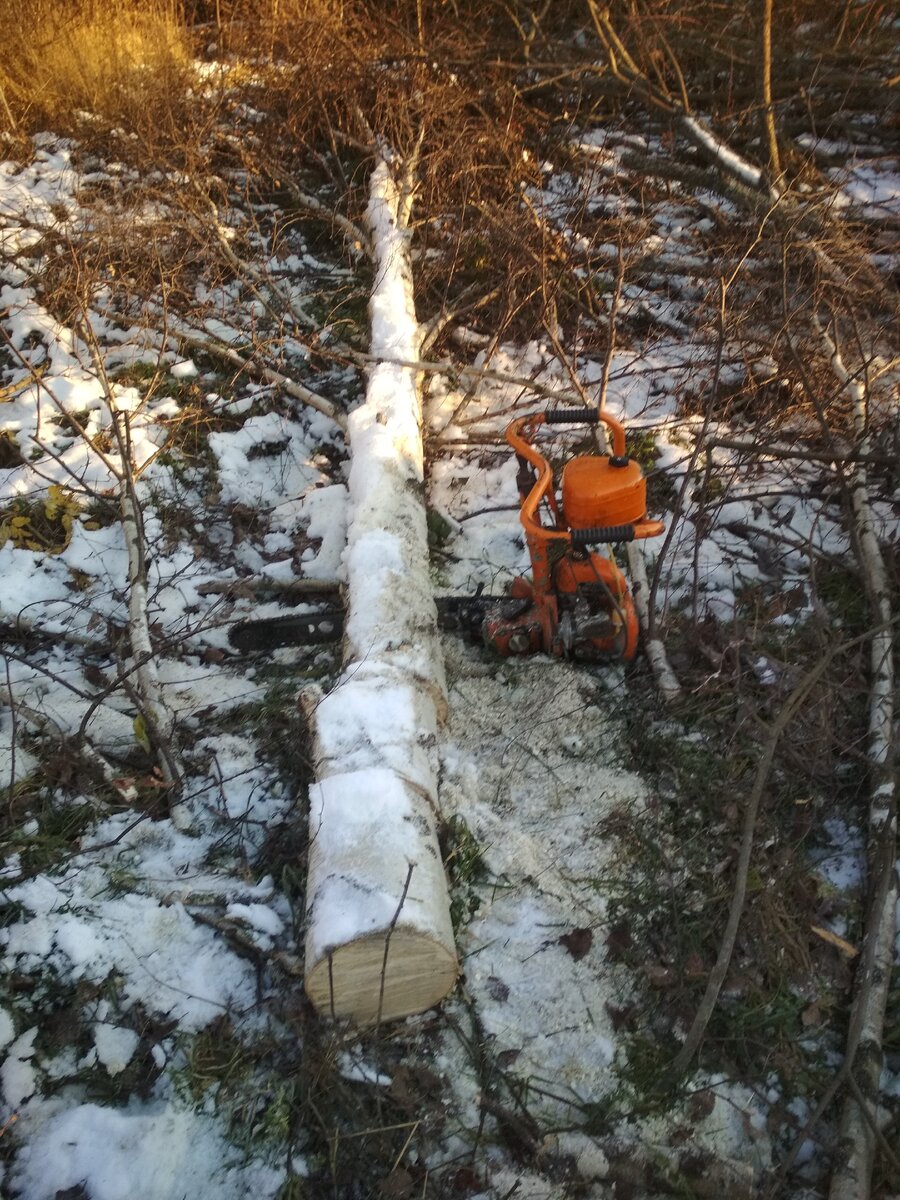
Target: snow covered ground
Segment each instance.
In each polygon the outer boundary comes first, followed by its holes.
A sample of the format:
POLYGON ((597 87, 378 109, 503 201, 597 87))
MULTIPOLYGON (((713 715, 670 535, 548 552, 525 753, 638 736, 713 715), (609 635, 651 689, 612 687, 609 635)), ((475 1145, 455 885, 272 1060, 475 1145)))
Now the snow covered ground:
MULTIPOLYGON (((614 1196, 630 1159, 678 1173, 705 1164, 740 1195, 772 1164, 775 1138, 768 1118, 784 1092, 779 1076, 746 1080, 698 1071, 675 1111, 642 1110, 622 1068, 635 996, 648 982, 623 961, 612 916, 633 865, 625 844, 662 804, 655 781, 638 773, 626 726, 630 684, 622 670, 535 659, 500 662, 448 636, 444 641, 450 710, 441 746, 441 792, 463 980, 447 1004, 371 1041, 318 1027, 302 996, 297 940, 302 936, 308 755, 294 697, 308 679, 333 680, 339 664, 330 648, 279 651, 265 661, 234 655, 226 631, 235 620, 285 611, 257 582, 342 577, 347 492, 346 444, 336 423, 163 334, 158 295, 120 308, 101 279, 81 312, 50 301, 40 282, 62 245, 80 245, 97 213, 84 185, 130 183, 70 144, 41 134, 31 163, 0 163, 0 370, 4 463, 0 471, 0 617, 5 635, 0 780, 8 795, 3 840, 0 1020, 3 1186, 11 1197, 163 1200, 324 1195, 327 1179, 347 1181, 364 1162, 384 1195, 452 1195, 490 1197, 614 1196), (110 436, 111 404, 126 416, 135 492, 143 514, 150 620, 164 696, 176 719, 186 775, 175 822, 140 719, 127 636, 129 565, 117 507, 122 450, 110 436), (402 1133, 360 1152, 366 1122, 402 1133), (318 1114, 329 1085, 348 1115, 318 1114)), ((675 520, 659 606, 697 621, 731 622, 754 587, 788 597, 773 626, 799 630, 819 603, 808 563, 842 564, 849 552, 838 495, 822 495, 818 465, 711 446, 675 520)), ((692 323, 697 278, 715 250, 705 241, 727 206, 708 197, 708 227, 678 198, 640 206, 620 190, 613 206, 643 232, 634 255, 655 259, 658 271, 623 289, 619 321, 650 334, 624 334, 609 366, 608 407, 647 448, 653 513, 665 516, 691 462, 695 436, 741 439, 747 430, 684 402, 687 390, 702 398, 715 376, 715 336, 692 323)), ((484 380, 471 395, 437 376, 427 384, 428 506, 447 526, 433 550, 436 593, 497 592, 528 565, 516 513, 515 463, 500 436, 511 415, 544 406, 520 386, 484 380)), ((586 134, 590 167, 577 181, 548 172, 540 199, 546 217, 567 232, 567 206, 610 204, 608 179, 629 143, 612 130, 586 134)), ((346 279, 346 269, 309 248, 299 225, 274 248, 260 235, 256 258, 303 307, 324 279, 346 279)), ((264 315, 246 287, 205 277, 195 282, 196 327, 236 345, 264 315)), ((546 340, 471 353, 471 363, 568 392, 571 381, 546 340)), ((766 344, 723 346, 719 382, 778 384, 766 344)), ((852 166, 840 180, 846 202, 897 210, 895 177, 852 166)), ((319 383, 337 403, 353 403, 360 385, 355 371, 334 365, 319 383)), ((759 685, 776 687, 791 669, 776 654, 753 659, 759 685)), ((897 494, 875 502, 881 540, 897 540, 897 494)), ((575 352, 578 375, 590 393, 602 379, 602 358, 575 352)), ((784 445, 812 432, 800 407, 779 426, 784 445)), ((858 856, 858 831, 829 825, 836 851, 858 856)), ((822 876, 835 891, 855 882, 823 857, 822 876)), ((307 352, 288 337, 283 351, 302 374, 307 352)), ((633 1194, 650 1197, 662 1184, 648 1173, 633 1194)), ((815 1185, 816 1148, 802 1154, 815 1185)), ((643 543, 651 567, 659 545, 643 543)))

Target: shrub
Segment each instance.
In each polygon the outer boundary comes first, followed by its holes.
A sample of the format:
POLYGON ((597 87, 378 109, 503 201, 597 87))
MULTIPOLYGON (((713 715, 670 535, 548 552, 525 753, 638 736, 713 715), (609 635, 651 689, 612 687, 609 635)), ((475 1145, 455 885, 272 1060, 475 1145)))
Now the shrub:
POLYGON ((180 6, 173 0, 122 0, 115 7, 101 0, 79 0, 61 5, 55 0, 0 0, 0 21, 5 32, 6 49, 0 67, 0 127, 22 135, 48 126, 59 132, 70 130, 84 112, 138 129, 168 112, 172 97, 185 94, 191 55, 180 6))

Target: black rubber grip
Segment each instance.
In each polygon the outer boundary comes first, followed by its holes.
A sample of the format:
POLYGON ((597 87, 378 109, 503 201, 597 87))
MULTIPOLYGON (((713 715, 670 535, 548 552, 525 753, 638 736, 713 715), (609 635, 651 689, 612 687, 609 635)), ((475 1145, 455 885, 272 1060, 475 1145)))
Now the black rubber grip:
POLYGON ((584 424, 595 425, 600 421, 599 409, 591 408, 564 408, 560 409, 549 409, 544 412, 544 419, 546 424, 584 424))
POLYGON ((621 525, 606 527, 595 527, 570 531, 573 546, 578 547, 601 543, 628 542, 634 540, 635 530, 633 525, 621 525))

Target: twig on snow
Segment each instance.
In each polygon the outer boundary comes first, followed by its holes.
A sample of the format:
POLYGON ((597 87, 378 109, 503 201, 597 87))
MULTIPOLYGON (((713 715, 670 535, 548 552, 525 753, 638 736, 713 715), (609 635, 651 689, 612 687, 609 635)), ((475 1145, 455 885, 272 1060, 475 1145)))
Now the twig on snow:
POLYGON ((384 1003, 384 994, 387 972, 387 966, 391 939, 406 901, 415 866, 415 862, 409 862, 408 871, 398 903, 385 935, 385 939, 376 1022, 376 1028, 381 1025, 384 1003))
POLYGON ((12 715, 11 747, 12 759, 10 790, 14 784, 15 744, 16 728, 19 718, 36 728, 44 736, 70 747, 77 741, 78 750, 87 763, 94 767, 108 784, 115 785, 126 802, 132 803, 139 797, 133 785, 119 786, 120 774, 103 754, 84 735, 72 740, 51 717, 15 699, 10 680, 7 661, 7 686, 0 689, 0 703, 8 707, 12 715))
POLYGON ((273 368, 242 355, 229 346, 208 335, 204 336, 179 325, 170 336, 185 344, 226 361, 252 377, 258 378, 279 388, 295 399, 332 420, 342 431, 346 432, 346 417, 336 409, 332 402, 273 368))
POLYGON ((11 815, 15 796, 16 772, 16 759, 18 728, 18 717, 15 699, 13 691, 9 660, 5 655, 4 661, 6 680, 6 695, 5 699, 10 711, 10 771, 8 789, 8 811, 11 815))

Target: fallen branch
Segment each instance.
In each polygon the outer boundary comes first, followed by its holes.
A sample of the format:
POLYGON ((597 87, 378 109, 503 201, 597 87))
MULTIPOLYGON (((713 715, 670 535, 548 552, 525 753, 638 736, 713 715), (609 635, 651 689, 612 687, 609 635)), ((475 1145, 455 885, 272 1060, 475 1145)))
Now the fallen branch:
POLYGON ((209 226, 222 254, 237 276, 264 308, 278 328, 288 316, 294 321, 299 320, 309 327, 312 323, 291 301, 270 277, 254 265, 241 259, 232 248, 221 223, 217 206, 195 179, 192 185, 200 200, 209 210, 209 226), (273 307, 265 291, 273 291, 282 306, 281 313, 273 307))
POLYGON ((649 609, 649 584, 642 550, 634 543, 629 543, 626 550, 632 582, 632 595, 643 635, 642 645, 664 700, 668 703, 678 700, 682 694, 681 685, 669 662, 664 643, 655 633, 655 621, 651 620, 649 609))
POLYGON ((260 593, 269 593, 283 595, 321 595, 338 593, 343 585, 337 580, 300 578, 289 580, 275 580, 270 577, 253 577, 239 578, 229 581, 213 581, 197 586, 198 595, 250 596, 260 593))
POLYGON ((128 565, 128 628, 131 651, 134 662, 134 683, 130 685, 125 675, 122 680, 137 707, 148 737, 158 756, 162 778, 171 789, 171 817, 177 828, 186 828, 189 822, 187 812, 177 803, 184 776, 184 770, 177 741, 175 716, 163 698, 150 632, 145 542, 142 513, 136 487, 137 477, 131 447, 129 414, 120 410, 90 323, 86 316, 81 325, 81 333, 89 352, 111 416, 113 433, 120 462, 115 472, 119 487, 119 501, 128 565))
MULTIPOLYGON (((864 1200, 869 1196, 877 1140, 865 1105, 878 1103, 883 1056, 882 1045, 885 1013, 892 975, 898 889, 896 871, 887 871, 887 865, 896 861, 896 803, 893 774, 895 744, 894 721, 894 676, 891 593, 885 562, 877 539, 865 464, 859 463, 851 479, 850 494, 857 554, 877 629, 871 641, 868 761, 870 778, 869 849, 872 877, 879 880, 867 910, 865 939, 872 952, 865 958, 866 968, 856 973, 853 1017, 859 1029, 853 1064, 847 1073, 852 1086, 842 1109, 839 1143, 840 1160, 833 1174, 829 1194, 830 1200, 864 1200)), ((817 323, 818 331, 833 371, 852 402, 854 423, 862 453, 869 449, 868 394, 865 380, 848 372, 835 340, 817 323)))
POLYGON ((805 540, 799 537, 793 537, 781 530, 773 530, 753 525, 746 521, 729 521, 722 523, 720 527, 741 538, 751 542, 755 538, 763 538, 780 544, 809 558, 813 556, 847 571, 846 557, 837 554, 833 554, 814 544, 810 537, 805 540))
POLYGON ((61 642, 82 647, 98 653, 107 653, 110 648, 109 638, 96 638, 81 634, 69 629, 57 630, 48 630, 38 622, 22 615, 6 615, 0 612, 0 641, 21 641, 30 639, 55 643, 61 642))
POLYGON ((719 437, 707 439, 706 445, 711 448, 717 447, 755 455, 789 460, 830 463, 863 463, 875 465, 896 466, 896 458, 890 456, 852 451, 800 449, 719 437))
POLYGON ((567 403, 580 407, 584 406, 583 398, 576 392, 571 392, 543 384, 532 378, 455 363, 447 360, 431 361, 420 359, 408 359, 359 353, 354 353, 353 357, 360 365, 389 366, 429 373, 445 374, 451 377, 465 377, 511 385, 541 395, 558 403, 567 403))
POLYGON ((660 113, 677 124, 683 134, 731 183, 734 199, 743 191, 751 209, 763 201, 782 229, 799 235, 798 243, 829 277, 847 289, 854 284, 831 251, 823 247, 824 235, 830 235, 833 248, 852 260, 854 273, 862 273, 883 306, 894 315, 897 311, 897 296, 872 263, 864 244, 853 238, 828 205, 817 205, 801 193, 789 191, 783 187, 780 178, 770 179, 765 172, 736 151, 692 113, 677 61, 671 54, 669 65, 674 68, 681 84, 679 95, 675 98, 661 89, 633 58, 612 24, 609 9, 600 6, 597 0, 587 0, 596 33, 605 51, 608 69, 620 86, 641 99, 649 111, 660 113))
MULTIPOLYGON (((15 718, 14 725, 20 718, 38 730, 42 736, 52 739, 61 746, 67 746, 71 752, 73 744, 77 744, 77 750, 86 762, 96 770, 107 784, 114 786, 126 803, 134 803, 138 798, 137 789, 131 784, 121 785, 121 774, 97 748, 83 734, 72 740, 50 716, 15 699, 11 686, 8 682, 6 688, 0 688, 0 703, 8 707, 15 718)), ((108 807, 99 803, 96 794, 91 792, 94 807, 108 807)), ((12 728, 11 739, 15 738, 16 728, 12 728)))
POLYGON ((260 379, 279 388, 296 400, 326 416, 345 432, 347 427, 346 416, 337 410, 332 402, 273 368, 242 355, 231 347, 209 336, 203 336, 180 325, 169 336, 184 344, 223 360, 251 377, 260 379))
MULTIPOLYGON (((881 985, 885 960, 891 967, 893 959, 893 938, 888 945, 879 940, 879 934, 884 932, 878 926, 885 902, 892 892, 896 894, 896 859, 892 846, 888 845, 880 857, 863 937, 863 947, 856 973, 857 987, 856 1001, 851 1010, 843 1062, 818 1102, 782 1163, 770 1189, 765 1193, 765 1200, 775 1200, 804 1143, 845 1084, 851 1079, 865 1028, 868 1009, 867 995, 876 981, 881 985)), ((854 1200, 864 1200, 865 1192, 858 1194, 851 1192, 847 1194, 854 1200)), ((890 968, 886 974, 890 980, 890 968)))
POLYGON ((274 162, 263 160, 262 164, 276 184, 281 184, 289 193, 294 204, 297 209, 318 220, 340 230, 354 254, 364 253, 371 258, 374 253, 371 239, 367 232, 349 218, 325 205, 315 197, 303 190, 290 173, 274 162))

